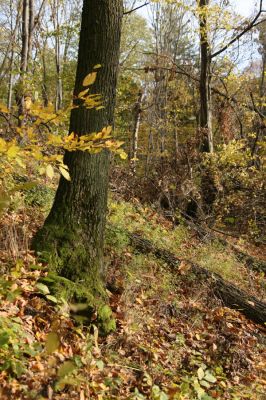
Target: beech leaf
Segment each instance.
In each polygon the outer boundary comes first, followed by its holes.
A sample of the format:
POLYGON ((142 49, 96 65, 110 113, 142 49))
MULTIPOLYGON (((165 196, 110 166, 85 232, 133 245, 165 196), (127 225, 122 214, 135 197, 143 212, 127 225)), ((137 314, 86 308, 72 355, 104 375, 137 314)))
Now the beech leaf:
POLYGON ((83 82, 83 86, 87 86, 91 85, 95 82, 97 74, 97 72, 93 72, 89 74, 84 78, 83 82))
POLYGON ((45 346, 46 352, 49 354, 51 354, 58 349, 60 345, 60 341, 58 336, 56 332, 50 332, 47 336, 45 346))
POLYGON ((60 172, 65 179, 69 181, 71 181, 71 179, 69 173, 66 169, 61 166, 59 166, 59 168, 60 172))

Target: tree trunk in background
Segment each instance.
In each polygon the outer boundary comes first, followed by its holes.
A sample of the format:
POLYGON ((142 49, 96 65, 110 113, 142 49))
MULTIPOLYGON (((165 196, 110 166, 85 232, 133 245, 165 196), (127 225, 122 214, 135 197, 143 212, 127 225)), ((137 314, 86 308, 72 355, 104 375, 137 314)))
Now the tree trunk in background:
MULTIPOLYGON (((207 24, 209 0, 199 0, 200 12, 199 16, 200 30, 200 114, 199 118, 200 126, 200 151, 203 153, 212 153, 213 151, 212 113, 211 106, 211 55, 208 38, 208 24, 207 24)), ((217 191, 212 173, 208 167, 202 166, 201 175, 201 195, 203 203, 202 208, 203 212, 210 217, 213 209, 213 205, 215 201, 217 191)))
POLYGON ((55 37, 55 55, 56 71, 57 77, 56 90, 55 111, 57 112, 62 108, 63 94, 61 71, 62 69, 61 65, 60 44, 60 33, 59 28, 60 30, 59 17, 59 2, 60 1, 56 0, 54 7, 53 13, 54 23, 54 28, 56 32, 55 37))
POLYGON ((21 74, 25 73, 27 69, 28 63, 28 57, 29 37, 29 0, 23 0, 22 19, 22 42, 21 57, 20 70, 21 74))
POLYGON ((33 37, 34 25, 34 19, 35 15, 34 10, 34 2, 33 0, 29 0, 29 13, 28 32, 28 42, 27 61, 27 69, 29 69, 29 65, 31 68, 32 51, 33 42, 32 44, 33 37))
POLYGON ((10 54, 9 75, 8 87, 7 102, 7 106, 9 110, 11 109, 12 105, 12 100, 14 81, 14 66, 15 50, 15 46, 17 39, 19 23, 20 19, 21 5, 19 2, 18 6, 18 10, 14 28, 13 26, 12 9, 14 5, 13 6, 13 1, 11 0, 10 4, 11 28, 12 34, 10 46, 11 54, 10 54))
MULTIPOLYGON (((107 204, 109 155, 106 150, 94 156, 86 152, 66 152, 64 161, 69 167, 71 178, 70 182, 61 177, 53 206, 42 228, 33 239, 33 247, 44 255, 59 274, 77 282, 83 282, 93 297, 103 295, 103 288, 100 276, 104 273, 103 262, 103 254, 104 234, 107 204)), ((72 110, 69 131, 81 135, 93 132, 101 131, 104 126, 113 125, 113 120, 119 56, 120 36, 123 7, 122 0, 84 0, 82 15, 78 60, 74 96, 84 90, 82 83, 86 75, 92 71, 95 65, 100 64, 95 84, 92 86, 91 93, 102 94, 104 108, 100 110, 88 109, 81 106, 72 110)))
POLYGON ((47 39, 45 39, 43 44, 42 55, 43 74, 42 90, 42 94, 43 102, 44 107, 47 107, 49 103, 47 83, 47 74, 46 59, 47 43, 47 39))
POLYGON ((134 121, 132 137, 132 149, 131 166, 133 174, 135 175, 136 171, 136 163, 138 154, 138 144, 139 132, 141 117, 141 108, 144 96, 144 93, 140 90, 138 100, 135 105, 133 113, 134 121))
MULTIPOLYGON (((23 116, 24 112, 25 84, 25 76, 27 71, 29 58, 28 54, 29 46, 29 25, 30 13, 29 0, 23 0, 22 5, 22 46, 21 50, 20 71, 20 76, 18 86, 18 90, 16 96, 16 100, 18 107, 18 112, 19 116, 23 116)), ((21 120, 19 120, 19 126, 24 122, 21 120)))
POLYGON ((201 144, 201 152, 213 152, 213 143, 212 122, 211 99, 211 91, 210 87, 211 81, 211 57, 208 39, 207 12, 207 8, 209 4, 209 0, 200 0, 199 4, 200 6, 200 52, 201 56, 200 79, 200 129, 202 137, 201 144))

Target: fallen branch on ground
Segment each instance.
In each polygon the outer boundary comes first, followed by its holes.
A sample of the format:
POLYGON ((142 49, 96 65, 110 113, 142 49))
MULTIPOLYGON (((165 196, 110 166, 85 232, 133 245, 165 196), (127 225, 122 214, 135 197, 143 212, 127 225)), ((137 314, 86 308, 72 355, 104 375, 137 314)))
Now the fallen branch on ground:
POLYGON ((157 258, 162 260, 175 271, 176 271, 183 260, 190 265, 190 270, 199 280, 211 283, 211 287, 216 296, 222 300, 224 304, 230 308, 237 310, 256 323, 265 326, 266 320, 266 303, 260 301, 255 297, 238 288, 234 285, 226 281, 218 274, 210 271, 200 266, 189 261, 177 258, 174 254, 167 250, 157 248, 152 242, 135 233, 129 233, 129 235, 132 245, 139 251, 143 253, 151 253, 157 258))

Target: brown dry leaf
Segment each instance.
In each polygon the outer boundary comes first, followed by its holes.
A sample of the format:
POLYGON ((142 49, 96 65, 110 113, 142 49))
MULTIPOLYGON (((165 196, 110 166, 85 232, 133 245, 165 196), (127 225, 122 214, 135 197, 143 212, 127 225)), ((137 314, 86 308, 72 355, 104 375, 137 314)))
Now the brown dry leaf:
POLYGON ((182 260, 178 268, 178 272, 179 271, 181 275, 184 275, 190 270, 191 266, 190 264, 183 260, 182 260))

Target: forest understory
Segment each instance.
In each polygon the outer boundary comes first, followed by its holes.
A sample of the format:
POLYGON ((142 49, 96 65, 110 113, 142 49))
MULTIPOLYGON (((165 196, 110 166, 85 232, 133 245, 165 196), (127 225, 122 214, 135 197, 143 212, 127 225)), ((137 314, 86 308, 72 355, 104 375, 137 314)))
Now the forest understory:
MULTIPOLYGON (((235 251, 206 236, 204 240, 184 221, 176 226, 155 209, 141 204, 139 200, 125 201, 121 195, 113 194, 109 201, 105 253, 108 296, 116 322, 116 330, 106 337, 99 335, 95 314, 89 322, 83 317, 81 305, 67 302, 61 293, 52 290, 50 284, 53 279, 46 266, 38 262, 29 246, 32 235, 44 221, 44 208, 31 201, 31 206, 21 206, 3 217, 1 223, 1 270, 0 293, 1 299, 0 322, 0 400, 61 399, 75 400, 94 399, 151 399, 155 400, 178 399, 222 399, 265 399, 266 379, 266 357, 265 326, 252 322, 239 311, 228 308, 214 290, 212 274, 219 274, 222 278, 265 304, 266 293, 264 273, 250 269, 238 259, 235 251), (132 234, 150 241, 156 248, 171 252, 180 260, 175 269, 169 267, 167 260, 163 260, 154 253, 141 251, 132 240, 132 234), (200 279, 191 269, 190 262, 210 271, 210 278, 200 279)), ((256 258, 263 262, 263 248, 257 246, 256 258)), ((245 245, 245 252, 254 255, 254 249, 245 245)))
POLYGON ((266 245, 265 190, 266 77, 266 8, 263 0, 68 0, 1 0, 0 5, 0 370, 0 400, 266 400, 266 245))

